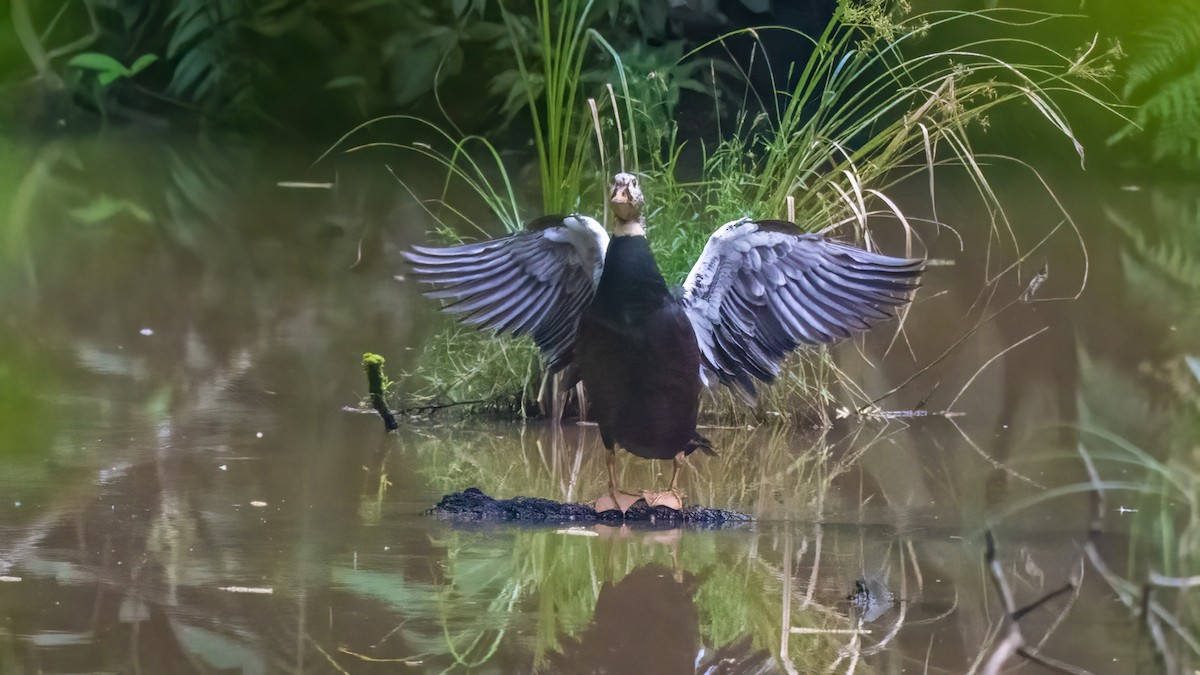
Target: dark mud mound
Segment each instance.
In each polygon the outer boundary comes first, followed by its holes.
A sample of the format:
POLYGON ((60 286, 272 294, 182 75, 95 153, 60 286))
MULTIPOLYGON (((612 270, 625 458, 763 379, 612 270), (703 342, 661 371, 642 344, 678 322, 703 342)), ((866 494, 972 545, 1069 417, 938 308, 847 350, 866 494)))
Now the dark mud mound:
POLYGON ((461 492, 446 495, 436 506, 426 511, 427 515, 443 520, 463 522, 522 522, 551 524, 566 523, 644 523, 658 525, 696 525, 710 527, 744 525, 754 521, 751 516, 737 512, 687 505, 681 512, 662 506, 651 507, 640 500, 623 515, 615 510, 600 512, 585 504, 564 503, 542 498, 520 497, 504 500, 494 499, 476 488, 469 488, 461 492))

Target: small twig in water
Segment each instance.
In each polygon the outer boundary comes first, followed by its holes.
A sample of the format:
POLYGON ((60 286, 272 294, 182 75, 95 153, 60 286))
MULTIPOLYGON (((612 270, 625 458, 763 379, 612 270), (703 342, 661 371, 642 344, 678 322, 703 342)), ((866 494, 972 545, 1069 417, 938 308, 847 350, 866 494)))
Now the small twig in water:
POLYGON ((378 658, 355 652, 343 646, 339 646, 337 650, 340 653, 346 654, 367 662, 378 663, 402 663, 409 666, 418 666, 423 664, 422 660, 410 658, 378 658))
POLYGON ((954 419, 947 416, 952 424, 971 448, 994 468, 1005 472, 1014 477, 1040 489, 1046 489, 1046 486, 1030 478, 992 457, 973 439, 969 436, 966 432, 954 419))
POLYGON ((796 626, 789 629, 790 634, 814 634, 837 635, 868 635, 872 634, 872 629, 854 628, 841 629, 833 628, 826 629, 822 628, 802 627, 796 626))
POLYGON ((1142 613, 1148 631, 1163 662, 1164 672, 1169 673, 1179 672, 1169 649, 1166 644, 1166 640, 1161 624, 1152 610, 1152 595, 1154 588, 1150 583, 1146 583, 1142 590, 1142 613))
POLYGON ((384 422, 386 430, 390 432, 395 430, 399 427, 394 416, 387 406, 383 391, 383 376, 382 371, 385 360, 382 356, 371 353, 367 353, 363 355, 362 364, 367 373, 370 396, 372 405, 384 422))
POLYGON ((457 406, 479 404, 486 403, 486 399, 473 399, 475 400, 457 401, 453 401, 442 404, 434 404, 423 406, 419 406, 409 407, 396 411, 401 414, 408 414, 425 411, 437 411, 443 409, 457 406))
POLYGON ((306 633, 305 632, 304 636, 335 670, 342 675, 350 675, 350 673, 343 668, 341 666, 316 640, 306 633))
POLYGON ((1151 571, 1149 574, 1149 584, 1157 587, 1187 589, 1187 588, 1200 587, 1200 575, 1188 577, 1170 577, 1164 576, 1156 572, 1151 571))

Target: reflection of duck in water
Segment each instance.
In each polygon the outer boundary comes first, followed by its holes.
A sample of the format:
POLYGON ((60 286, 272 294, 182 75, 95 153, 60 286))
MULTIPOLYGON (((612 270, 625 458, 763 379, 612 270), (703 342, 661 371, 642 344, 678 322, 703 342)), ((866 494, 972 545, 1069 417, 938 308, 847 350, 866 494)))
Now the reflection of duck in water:
POLYGON ((759 673, 774 672, 772 659, 766 651, 753 652, 749 636, 712 652, 703 649, 700 640, 698 614, 694 599, 697 582, 693 574, 676 572, 665 566, 653 563, 636 568, 615 584, 606 581, 600 591, 592 624, 577 638, 565 640, 561 652, 551 657, 551 670, 555 672, 592 673, 652 673, 659 675, 706 673, 759 673))
POLYGON ((889 310, 908 301, 925 262, 884 256, 804 232, 791 222, 742 219, 724 225, 712 235, 677 296, 667 287, 645 237, 642 194, 636 177, 623 173, 615 175, 609 201, 616 219, 612 240, 596 220, 580 215, 543 217, 531 223, 526 232, 495 240, 441 249, 418 247, 406 255, 420 280, 436 287, 427 295, 451 301, 444 310, 459 314, 466 323, 516 335, 530 334, 547 360, 550 373, 566 369, 568 384, 583 381, 608 455, 609 494, 597 502, 596 510, 627 509, 638 499, 681 509, 677 481, 682 460, 696 449, 709 450, 708 441, 695 431, 701 383, 720 382, 753 397, 756 381, 772 382, 784 358, 801 344, 826 344, 890 316, 889 310), (614 447, 618 444, 641 458, 675 460, 669 491, 628 494, 617 490, 614 447))

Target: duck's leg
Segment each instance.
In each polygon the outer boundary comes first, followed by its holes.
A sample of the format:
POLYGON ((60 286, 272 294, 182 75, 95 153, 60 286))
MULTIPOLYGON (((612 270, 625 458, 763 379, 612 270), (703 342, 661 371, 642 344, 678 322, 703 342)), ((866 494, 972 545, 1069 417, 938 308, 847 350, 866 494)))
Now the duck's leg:
POLYGON ((678 480, 681 468, 685 459, 685 453, 681 451, 675 455, 674 460, 673 472, 670 487, 667 491, 657 492, 644 491, 643 496, 649 506, 665 506, 674 510, 682 510, 683 506, 682 496, 678 489, 678 480))
POLYGON ((575 386, 578 405, 578 418, 581 422, 587 420, 588 407, 588 403, 586 395, 586 391, 581 380, 575 386))
POLYGON ((642 494, 634 494, 622 491, 618 488, 616 478, 616 454, 615 447, 608 447, 607 463, 608 485, 608 494, 598 498, 593 508, 599 513, 611 510, 619 510, 623 515, 635 503, 642 498, 642 494))
POLYGON ((557 425, 561 423, 562 409, 558 394, 557 378, 555 374, 547 372, 543 375, 536 398, 539 408, 549 419, 552 425, 557 425))

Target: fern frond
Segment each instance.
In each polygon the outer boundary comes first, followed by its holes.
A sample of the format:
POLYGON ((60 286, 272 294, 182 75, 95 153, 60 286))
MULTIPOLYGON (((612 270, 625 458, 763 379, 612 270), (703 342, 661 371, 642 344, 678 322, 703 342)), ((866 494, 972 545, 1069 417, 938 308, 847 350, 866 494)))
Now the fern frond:
POLYGON ((1190 73, 1166 83, 1140 106, 1135 115, 1138 125, 1155 133, 1152 145, 1153 159, 1157 161, 1173 158, 1179 160, 1183 167, 1189 169, 1200 168, 1200 70, 1194 70, 1190 73))
POLYGON ((1176 290, 1172 293, 1145 293, 1146 297, 1153 299, 1180 292, 1194 299, 1200 294, 1200 200, 1157 191, 1152 196, 1148 211, 1152 225, 1130 221, 1115 211, 1107 210, 1109 220, 1128 237, 1131 244, 1123 254, 1123 259, 1128 275, 1134 270, 1139 272, 1138 279, 1130 279, 1133 287, 1149 286, 1144 280, 1153 278, 1156 283, 1168 285, 1176 290))
POLYGON ((1148 26, 1138 31, 1132 41, 1126 68, 1125 98, 1127 102, 1137 105, 1132 122, 1111 137, 1110 143, 1145 134, 1152 161, 1172 161, 1185 170, 1200 170, 1200 15, 1190 2, 1173 3, 1151 3, 1154 8, 1146 11, 1155 17, 1148 26))
POLYGON ((1200 63, 1200 15, 1191 4, 1180 2, 1162 7, 1160 19, 1138 33, 1134 41, 1128 68, 1125 90, 1126 99, 1132 97, 1143 87, 1163 79, 1168 79, 1176 74, 1194 72, 1200 63))

